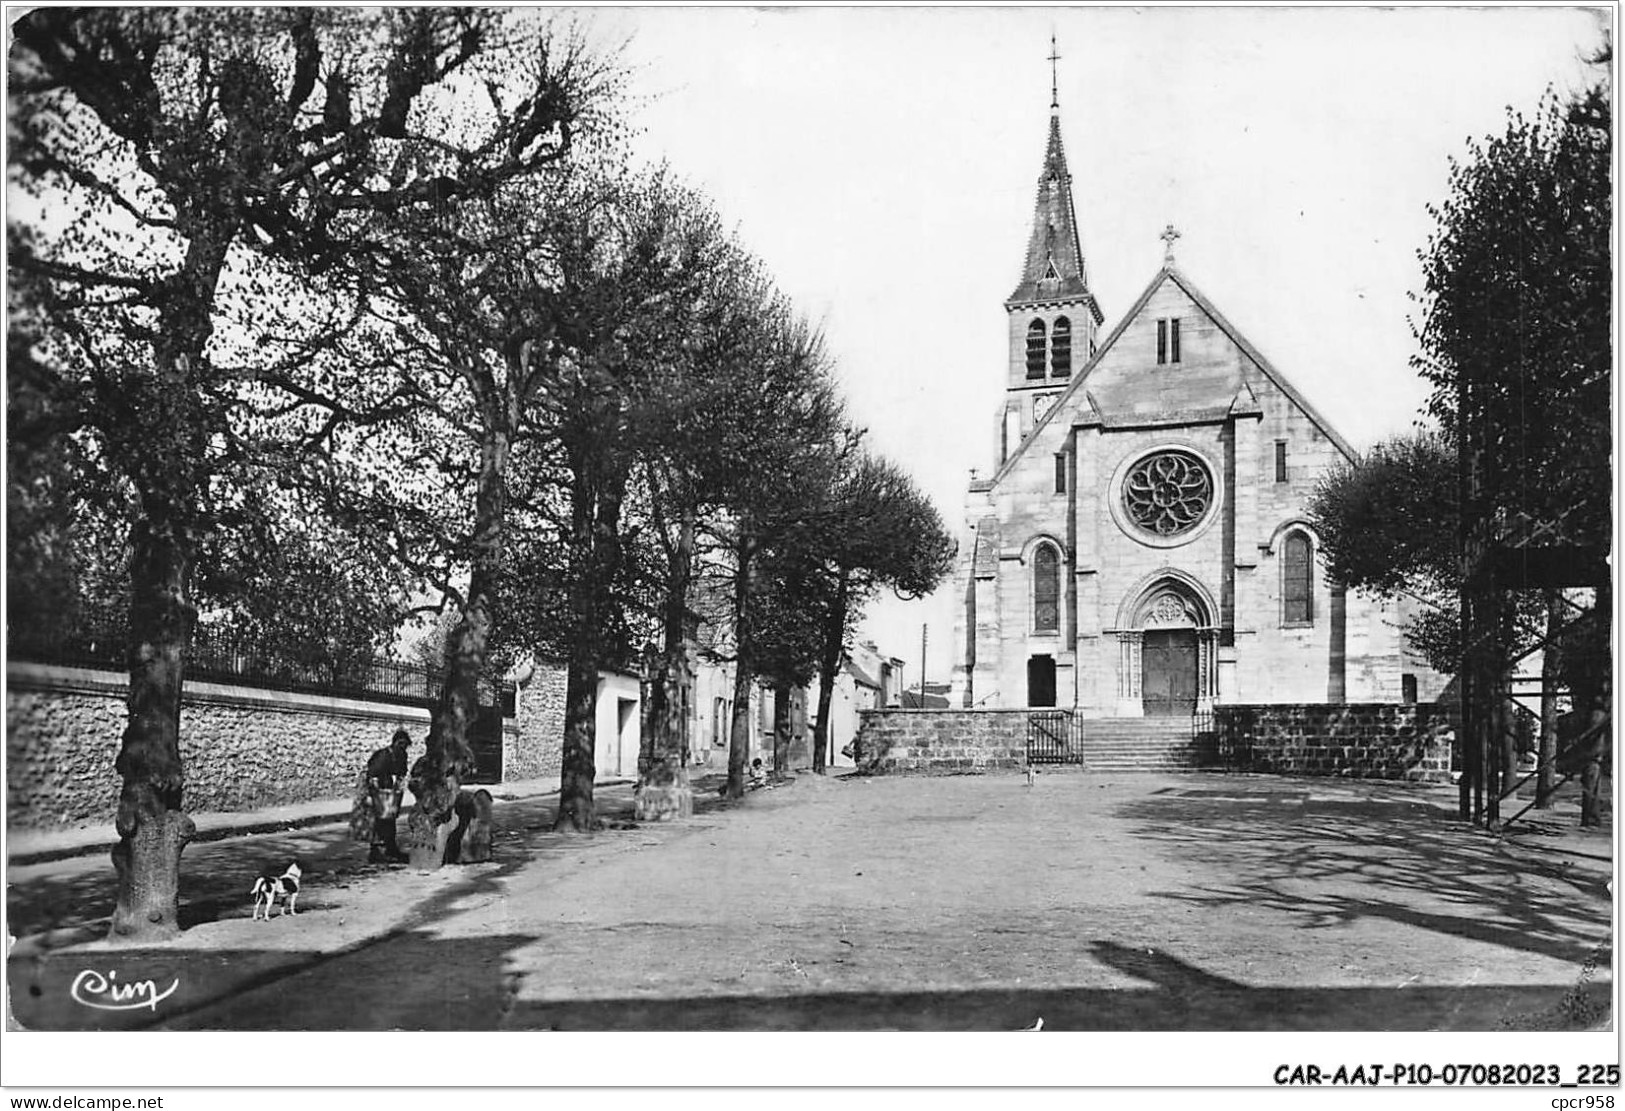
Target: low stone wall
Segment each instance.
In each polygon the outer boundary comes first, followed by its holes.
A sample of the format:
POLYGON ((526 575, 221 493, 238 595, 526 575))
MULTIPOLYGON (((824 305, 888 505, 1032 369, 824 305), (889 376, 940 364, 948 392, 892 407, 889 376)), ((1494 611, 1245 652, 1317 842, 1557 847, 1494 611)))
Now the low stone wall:
POLYGON ((1214 708, 1220 758, 1233 769, 1286 775, 1392 779, 1434 782, 1448 782, 1457 711, 1452 704, 1348 704, 1227 705, 1214 708))
MULTIPOLYGON (((1456 707, 1432 704, 1287 704, 1220 706, 1214 709, 1221 761, 1233 770, 1304 776, 1315 775, 1448 782, 1456 707)), ((889 710, 864 710, 855 747, 857 768, 872 773, 966 773, 1024 766, 1028 710, 889 710)))
POLYGON ((854 743, 856 766, 863 771, 878 773, 911 772, 958 774, 1024 766, 1028 711, 1003 709, 932 709, 918 710, 884 709, 861 711, 858 735, 854 743))
MULTIPOLYGON (((186 684, 181 723, 181 753, 187 777, 185 803, 188 811, 229 812, 350 795, 368 756, 402 726, 414 736, 413 757, 422 753, 430 716, 425 708, 197 682, 186 684)), ((10 828, 68 828, 112 823, 120 785, 114 764, 127 718, 127 679, 119 672, 7 662, 7 823, 10 828)), ((505 747, 513 751, 517 733, 510 722, 505 729, 505 747)))

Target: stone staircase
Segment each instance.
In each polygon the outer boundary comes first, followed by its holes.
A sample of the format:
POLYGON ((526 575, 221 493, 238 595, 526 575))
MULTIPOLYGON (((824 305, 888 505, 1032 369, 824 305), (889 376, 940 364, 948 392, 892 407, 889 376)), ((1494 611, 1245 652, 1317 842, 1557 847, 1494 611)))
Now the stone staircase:
POLYGON ((1191 718, 1182 716, 1169 718, 1083 719, 1079 723, 1085 770, 1111 772, 1194 770, 1218 765, 1212 739, 1193 740, 1191 718))

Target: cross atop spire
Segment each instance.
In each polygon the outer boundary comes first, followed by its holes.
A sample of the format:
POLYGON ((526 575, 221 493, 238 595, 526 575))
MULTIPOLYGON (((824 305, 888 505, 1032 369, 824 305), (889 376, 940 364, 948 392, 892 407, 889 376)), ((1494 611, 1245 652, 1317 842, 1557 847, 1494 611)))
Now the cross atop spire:
POLYGON ((1166 243, 1164 262, 1164 266, 1172 266, 1174 262, 1174 243, 1181 235, 1170 222, 1159 237, 1166 243))
POLYGON ((1052 109, 1058 109, 1058 69, 1056 64, 1060 58, 1057 48, 1056 37, 1052 29, 1051 42, 1052 49, 1049 57, 1052 67, 1052 109))

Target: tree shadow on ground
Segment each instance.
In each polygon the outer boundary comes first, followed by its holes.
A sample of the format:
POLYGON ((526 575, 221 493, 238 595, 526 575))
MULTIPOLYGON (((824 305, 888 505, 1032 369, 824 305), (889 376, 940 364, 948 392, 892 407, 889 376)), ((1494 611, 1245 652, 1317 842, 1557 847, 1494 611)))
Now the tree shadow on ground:
POLYGON ((1031 1028, 1040 1018, 1048 1031, 1294 1031, 1552 1029, 1576 1026, 1576 985, 1487 985, 1397 988, 1254 988, 1206 971, 1171 956, 1097 941, 1092 948, 1100 961, 1141 982, 1131 987, 983 988, 964 990, 703 994, 537 1000, 530 995, 539 988, 516 973, 511 955, 546 938, 545 932, 449 939, 414 930, 327 960, 308 953, 305 968, 292 974, 245 977, 241 973, 265 954, 246 952, 186 954, 132 951, 98 954, 117 962, 122 983, 147 978, 182 986, 150 1011, 99 1012, 72 1001, 67 987, 76 964, 37 967, 31 980, 12 976, 19 1021, 31 1029, 138 1028, 274 1031, 493 1031, 497 1030, 612 1031, 1012 1031, 1031 1028))
POLYGON ((1575 967, 1611 949, 1610 863, 1606 836, 1588 838, 1583 848, 1542 843, 1539 838, 1500 839, 1452 819, 1429 798, 1401 787, 1363 789, 1356 795, 1295 785, 1266 785, 1243 779, 1207 781, 1187 789, 1172 789, 1121 804, 1116 814, 1135 823, 1135 836, 1162 845, 1171 856, 1211 868, 1224 881, 1156 894, 1166 899, 1221 912, 1233 908, 1269 908, 1308 929, 1334 928, 1365 919, 1377 919, 1571 962, 1575 967))
MULTIPOLYGON (((182 930, 233 917, 248 917, 252 912, 251 887, 257 875, 280 872, 295 858, 301 862, 307 904, 322 897, 322 891, 346 888, 355 881, 385 875, 397 869, 368 861, 369 845, 352 840, 344 821, 290 830, 194 843, 182 854, 179 919, 182 930)), ((94 868, 88 856, 25 868, 26 878, 17 879, 18 869, 8 869, 7 918, 9 931, 17 938, 56 932, 83 941, 108 928, 116 897, 116 876, 107 854, 96 854, 94 868)), ((493 859, 521 858, 569 843, 572 835, 551 833, 557 800, 549 797, 497 801, 493 859)), ((629 792, 600 795, 599 816, 612 826, 628 826, 633 811, 629 792)))

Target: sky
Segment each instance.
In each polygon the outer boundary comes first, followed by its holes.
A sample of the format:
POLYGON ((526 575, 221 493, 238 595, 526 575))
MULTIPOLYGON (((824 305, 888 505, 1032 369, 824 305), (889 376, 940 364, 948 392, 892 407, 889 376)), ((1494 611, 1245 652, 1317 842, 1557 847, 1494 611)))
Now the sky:
MULTIPOLYGON (((823 327, 853 414, 875 449, 901 463, 933 500, 956 538, 964 535, 964 496, 972 468, 991 471, 1007 358, 1004 301, 1016 285, 1025 250, 1048 125, 1053 32, 1061 120, 1085 258, 1108 332, 1161 267, 1165 225, 1178 228, 1177 265, 1358 450, 1415 422, 1427 391, 1408 364, 1416 349, 1409 322, 1431 220, 1426 207, 1446 197, 1449 159, 1504 126, 1508 106, 1532 114, 1547 88, 1578 89, 1612 10, 1576 8, 1216 8, 1215 7, 595 8, 579 12, 591 38, 630 68, 625 105, 640 159, 661 160, 705 194, 806 314, 823 327)), ((951 663, 951 582, 929 600, 872 604, 864 630, 918 682, 922 625, 928 626, 927 679, 946 681, 951 663)))

